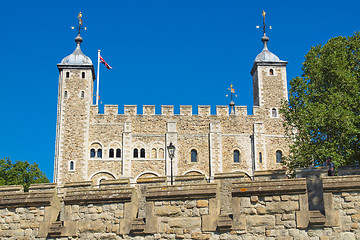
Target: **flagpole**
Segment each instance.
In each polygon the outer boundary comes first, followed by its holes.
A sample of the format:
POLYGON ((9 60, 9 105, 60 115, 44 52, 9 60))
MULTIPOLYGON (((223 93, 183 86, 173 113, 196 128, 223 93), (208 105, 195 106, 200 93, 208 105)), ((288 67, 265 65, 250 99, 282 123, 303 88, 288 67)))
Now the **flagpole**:
POLYGON ((97 81, 96 96, 96 104, 98 107, 99 93, 99 72, 100 66, 99 68, 100 64, 100 54, 101 50, 99 48, 98 52, 98 56, 97 61, 98 59, 97 72, 97 81))

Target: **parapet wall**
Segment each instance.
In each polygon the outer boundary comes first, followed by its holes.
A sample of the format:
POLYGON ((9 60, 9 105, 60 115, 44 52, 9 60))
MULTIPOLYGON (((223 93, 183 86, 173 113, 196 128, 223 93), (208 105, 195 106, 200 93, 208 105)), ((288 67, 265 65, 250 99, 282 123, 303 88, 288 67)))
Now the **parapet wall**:
POLYGON ((165 178, 149 178, 139 179, 137 184, 131 186, 128 179, 102 181, 98 187, 89 182, 69 183, 60 189, 54 184, 32 185, 29 192, 24 193, 20 186, 8 186, 0 187, 0 239, 38 239, 42 238, 83 239, 162 239, 360 239, 360 176, 321 177, 324 194, 324 211, 309 210, 308 185, 306 178, 290 179, 280 179, 278 172, 276 177, 261 175, 262 180, 251 180, 244 174, 229 173, 216 175, 213 183, 206 182, 203 176, 182 176, 175 178, 174 185, 169 185, 165 178))
MULTIPOLYGON (((119 110, 118 105, 104 105, 104 115, 115 115, 119 114, 119 110)), ((138 115, 137 110, 138 112, 138 105, 124 105, 124 115, 133 116, 138 115)), ((194 115, 193 113, 193 109, 191 105, 181 105, 179 113, 180 116, 190 116, 194 115)), ((216 116, 230 116, 230 111, 229 106, 216 106, 216 116)), ((198 116, 211 116, 211 106, 207 105, 198 106, 198 116)), ((174 115, 174 106, 170 105, 161 105, 161 115, 168 116, 174 115)), ((155 105, 143 105, 142 110, 142 115, 148 116, 149 115, 155 115, 155 105)), ((235 111, 234 116, 247 116, 247 106, 235 106, 235 111)), ((98 110, 98 106, 94 105, 93 104, 92 109, 93 113, 97 114, 98 110)), ((257 107, 253 107, 255 108, 254 113, 255 114, 257 107)))

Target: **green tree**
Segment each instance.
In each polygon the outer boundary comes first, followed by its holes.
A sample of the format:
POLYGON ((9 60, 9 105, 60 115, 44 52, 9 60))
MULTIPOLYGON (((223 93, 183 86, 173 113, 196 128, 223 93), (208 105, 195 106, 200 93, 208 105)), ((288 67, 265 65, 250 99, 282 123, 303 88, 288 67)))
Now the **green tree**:
POLYGON ((49 181, 45 174, 41 171, 36 163, 31 164, 26 161, 17 161, 13 163, 9 158, 0 159, 0 185, 23 185, 25 190, 29 188, 30 184, 37 183, 48 183, 49 181))
POLYGON ((289 101, 284 103, 282 109, 285 119, 284 125, 291 140, 290 154, 284 161, 287 166, 293 170, 298 167, 305 167, 311 164, 322 165, 327 156, 331 156, 336 166, 360 163, 360 40, 359 32, 349 37, 336 37, 331 39, 324 45, 319 45, 312 47, 306 56, 303 65, 303 73, 301 77, 293 78, 290 82, 289 101))

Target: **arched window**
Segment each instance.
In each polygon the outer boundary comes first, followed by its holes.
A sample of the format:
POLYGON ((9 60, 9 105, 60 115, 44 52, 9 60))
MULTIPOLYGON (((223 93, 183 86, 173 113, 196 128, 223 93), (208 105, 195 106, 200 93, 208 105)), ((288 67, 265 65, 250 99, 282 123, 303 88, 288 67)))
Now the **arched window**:
POLYGON ((68 92, 66 90, 64 93, 64 97, 66 100, 68 96, 68 92))
POLYGON ((233 155, 233 159, 234 163, 239 163, 240 161, 240 154, 239 150, 234 150, 233 155))
POLYGON ((269 70, 269 75, 274 75, 274 70, 272 69, 269 70))
POLYGON ((197 155, 197 150, 193 149, 191 151, 191 162, 197 162, 197 157, 198 153, 197 155))
POLYGON ((83 91, 81 91, 81 98, 85 98, 84 97, 85 92, 83 91))
POLYGON ((164 159, 164 149, 162 148, 159 149, 159 154, 158 158, 160 159, 164 159))
POLYGON ((135 148, 133 151, 133 156, 134 158, 138 158, 138 149, 135 148))
POLYGON ((140 153, 140 158, 145 158, 145 149, 143 148, 141 148, 140 153))
POLYGON ((114 158, 114 149, 111 148, 109 151, 109 158, 114 158))
POLYGON ((121 149, 117 148, 119 149, 116 149, 116 158, 121 158, 121 149))
POLYGON ((98 158, 102 158, 102 149, 98 149, 97 152, 97 156, 98 158))
POLYGON ((66 78, 69 78, 69 72, 66 72, 66 78))
POLYGON ((272 117, 277 117, 277 111, 274 107, 272 110, 272 117))
POLYGON ((85 72, 82 72, 82 77, 84 80, 85 76, 85 72))
POLYGON ((282 151, 278 150, 276 152, 276 163, 281 163, 282 161, 282 151))
POLYGON ((260 163, 264 162, 262 160, 262 154, 263 153, 259 152, 259 163, 260 163))
POLYGON ((94 158, 95 156, 95 149, 91 149, 90 152, 90 158, 94 158))
POLYGON ((154 148, 152 148, 151 153, 151 157, 152 159, 156 159, 157 157, 157 150, 154 148))
POLYGON ((74 161, 70 161, 69 166, 69 170, 72 171, 74 170, 74 161))

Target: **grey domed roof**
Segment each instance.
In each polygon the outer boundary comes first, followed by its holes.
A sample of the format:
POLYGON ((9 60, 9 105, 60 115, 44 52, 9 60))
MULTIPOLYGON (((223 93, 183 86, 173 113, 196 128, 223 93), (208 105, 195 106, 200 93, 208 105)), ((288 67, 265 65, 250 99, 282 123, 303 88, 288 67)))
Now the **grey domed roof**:
POLYGON ((267 47, 267 43, 269 40, 269 39, 264 33, 264 35, 261 40, 263 41, 264 45, 264 47, 261 53, 259 53, 255 59, 255 62, 282 62, 277 56, 269 51, 267 47))
POLYGON ((83 40, 82 39, 80 35, 79 35, 75 38, 75 42, 77 43, 77 46, 74 52, 70 55, 64 58, 61 62, 61 64, 72 65, 92 65, 92 62, 90 58, 83 54, 80 48, 80 45, 83 40))

